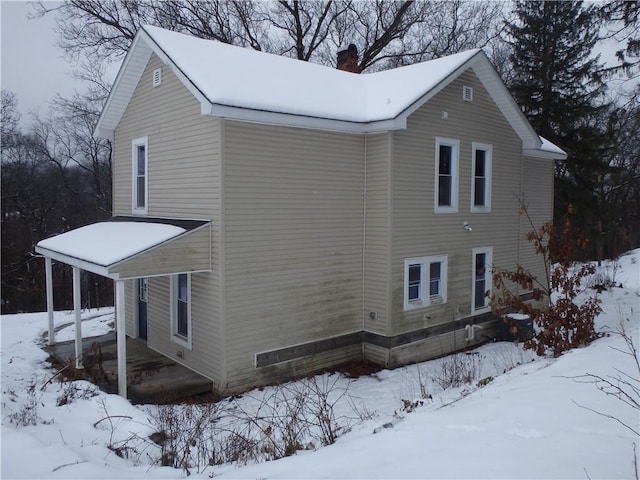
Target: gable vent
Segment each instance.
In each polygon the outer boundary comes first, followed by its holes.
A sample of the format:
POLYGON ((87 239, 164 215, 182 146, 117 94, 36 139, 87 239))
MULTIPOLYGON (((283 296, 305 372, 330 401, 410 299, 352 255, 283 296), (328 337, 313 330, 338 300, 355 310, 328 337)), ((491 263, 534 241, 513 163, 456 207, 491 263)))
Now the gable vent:
POLYGON ((161 68, 158 68, 153 71, 153 78, 152 82, 154 87, 156 87, 160 85, 162 80, 162 72, 161 68))
POLYGON ((469 102, 473 101, 473 88, 468 86, 463 86, 463 100, 465 101, 469 101, 469 102))

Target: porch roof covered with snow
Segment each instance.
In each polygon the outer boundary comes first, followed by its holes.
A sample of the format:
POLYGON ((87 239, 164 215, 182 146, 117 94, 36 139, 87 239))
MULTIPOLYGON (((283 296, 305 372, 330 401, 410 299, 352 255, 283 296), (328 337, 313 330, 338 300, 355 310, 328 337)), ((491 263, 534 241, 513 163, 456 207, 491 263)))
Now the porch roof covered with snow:
POLYGON ((117 216, 109 220, 89 225, 40 241, 34 250, 45 257, 49 345, 55 344, 55 331, 53 321, 53 298, 52 259, 73 266, 73 298, 75 317, 75 360, 77 368, 82 368, 82 338, 80 272, 86 270, 113 279, 115 284, 116 325, 118 377, 118 391, 121 396, 127 397, 125 313, 125 280, 155 276, 163 276, 180 273, 212 271, 211 242, 211 222, 206 220, 173 219, 129 216, 117 216))
POLYGON ((118 216, 106 221, 89 225, 40 241, 35 247, 36 252, 51 259, 116 280, 165 275, 184 272, 211 271, 210 222, 202 220, 192 220, 118 216))

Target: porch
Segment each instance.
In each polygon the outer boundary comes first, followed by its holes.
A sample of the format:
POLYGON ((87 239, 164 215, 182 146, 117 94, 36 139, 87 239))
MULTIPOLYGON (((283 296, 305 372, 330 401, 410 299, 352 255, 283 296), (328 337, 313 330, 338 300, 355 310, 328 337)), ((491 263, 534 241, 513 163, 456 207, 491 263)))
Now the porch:
MULTIPOLYGON (((126 337, 126 374, 127 394, 132 403, 163 403, 184 400, 194 396, 212 392, 213 386, 212 381, 162 355, 148 347, 145 342, 134 338, 126 337)), ((116 333, 112 332, 98 337, 82 338, 82 363, 85 367, 78 371, 87 379, 109 393, 118 393, 118 363, 116 333)), ((75 341, 71 340, 45 346, 45 350, 61 365, 73 364, 76 357, 75 341)))
MULTIPOLYGON (((146 379, 147 390, 151 396, 172 384, 171 378, 180 379, 181 391, 188 383, 182 381, 192 377, 186 368, 148 349, 143 342, 141 350, 126 334, 126 330, 125 281, 156 276, 164 276, 211 271, 211 222, 204 220, 174 219, 128 216, 118 216, 106 221, 85 226, 38 242, 35 249, 45 260, 48 325, 48 344, 52 352, 57 352, 53 316, 53 295, 52 264, 54 260, 73 267, 73 297, 75 320, 75 341, 63 343, 59 355, 64 364, 68 358, 74 359, 76 368, 80 370, 96 359, 95 354, 99 355, 97 364, 99 376, 107 389, 113 381, 117 382, 117 392, 124 397, 128 397, 128 386, 135 387, 150 371, 157 371, 154 380, 146 379), (89 271, 114 280, 115 286, 115 338, 91 350, 95 339, 84 339, 82 334, 81 313, 81 270, 89 271), (135 350, 146 352, 136 360, 128 358, 128 345, 135 350), (127 372, 130 365, 138 371, 127 372), (93 358, 85 358, 88 352, 93 354, 93 358), (156 383, 155 391, 150 387, 156 383)), ((140 298, 133 314, 129 316, 129 326, 136 321, 146 329, 146 309, 140 310, 140 298)))

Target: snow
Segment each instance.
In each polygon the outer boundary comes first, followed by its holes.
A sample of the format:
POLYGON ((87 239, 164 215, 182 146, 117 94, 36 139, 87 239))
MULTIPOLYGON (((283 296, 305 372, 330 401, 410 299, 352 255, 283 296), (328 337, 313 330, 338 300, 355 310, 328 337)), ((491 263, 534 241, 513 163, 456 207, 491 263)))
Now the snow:
POLYGON ((566 152, 559 147, 557 146, 547 139, 541 136, 539 137, 542 143, 540 149, 554 154, 566 155, 566 152))
POLYGON ((185 232, 184 228, 171 225, 157 223, 117 221, 96 223, 86 226, 40 241, 36 247, 105 267, 110 265, 176 237, 185 232))
MULTIPOLYGON (((471 353, 479 362, 478 378, 487 379, 483 387, 475 383, 442 389, 435 380, 446 358, 377 373, 351 380, 337 374, 322 374, 315 378, 347 388, 353 402, 372 414, 367 419, 356 423, 333 444, 272 462, 214 466, 191 472, 191 478, 539 478, 634 478, 634 445, 639 443, 636 435, 608 415, 638 429, 638 412, 583 379, 586 374, 638 379, 638 371, 621 335, 610 333, 587 347, 573 350, 557 358, 541 358, 509 342, 488 343, 471 353), (401 411, 402 399, 423 401, 412 412, 401 411), (430 399, 420 397, 419 378, 425 379, 430 399)), ((86 382, 61 383, 48 380, 54 375, 39 344, 44 343, 47 329, 47 313, 2 316, 2 336, 2 478, 64 478, 68 479, 185 478, 185 471, 154 465, 152 447, 140 453, 137 462, 120 457, 106 447, 111 442, 133 436, 143 438, 154 431, 150 418, 155 406, 134 406, 121 397, 100 392, 86 382), (11 420, 30 405, 30 399, 37 400, 37 424, 22 426, 11 420), (86 393, 58 407, 57 400, 71 389, 86 393)), ((614 332, 622 324, 637 346, 640 320, 640 249, 597 267, 619 285, 601 294, 603 312, 596 321, 601 332, 614 332)), ((83 311, 83 332, 105 333, 114 319, 112 309, 83 311)), ((72 313, 56 312, 57 338, 73 338, 72 313)), ((271 386, 232 400, 247 410, 274 391, 271 386)), ((339 404, 340 414, 347 415, 352 411, 346 404, 339 404)))
POLYGON ((312 63, 199 38, 146 25, 144 29, 157 45, 174 61, 176 65, 211 102, 219 105, 355 122, 370 122, 394 118, 482 50, 476 49, 421 63, 386 71, 359 75, 312 63), (298 86, 292 89, 292 83, 298 86))

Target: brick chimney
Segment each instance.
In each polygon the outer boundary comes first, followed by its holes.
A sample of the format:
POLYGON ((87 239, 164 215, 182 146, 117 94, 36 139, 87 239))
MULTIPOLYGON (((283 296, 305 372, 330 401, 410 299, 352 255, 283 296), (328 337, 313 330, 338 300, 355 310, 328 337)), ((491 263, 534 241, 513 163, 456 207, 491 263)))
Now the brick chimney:
POLYGON ((358 65, 358 52, 357 47, 353 44, 349 44, 348 48, 341 48, 337 53, 337 69, 353 73, 361 73, 358 65))

